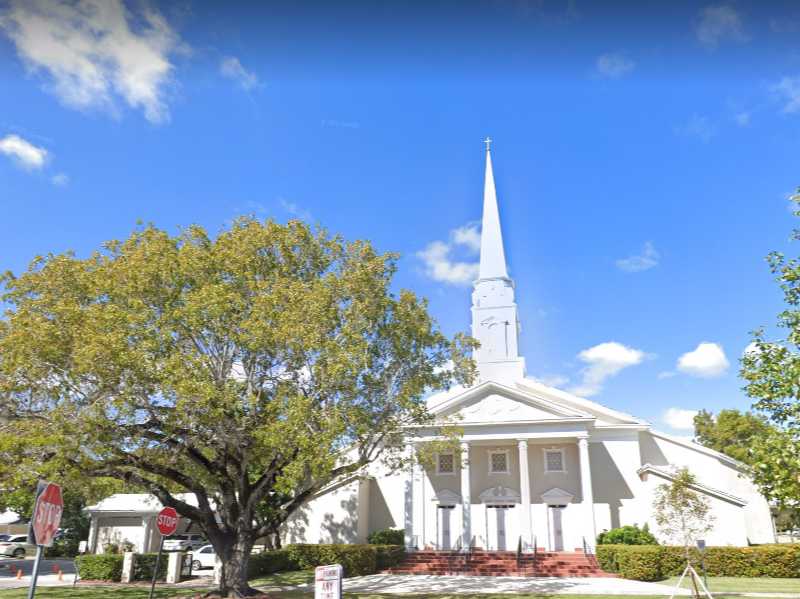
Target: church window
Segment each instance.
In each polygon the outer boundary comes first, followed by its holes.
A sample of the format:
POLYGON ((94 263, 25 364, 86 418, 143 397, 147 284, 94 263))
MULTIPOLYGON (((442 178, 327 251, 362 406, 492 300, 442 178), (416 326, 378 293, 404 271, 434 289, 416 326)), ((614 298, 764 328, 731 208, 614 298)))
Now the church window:
POLYGON ((561 473, 565 472, 564 455, 563 449, 545 449, 544 453, 545 461, 545 472, 557 472, 561 473))
POLYGON ((504 450, 489 451, 489 472, 492 474, 506 474, 509 472, 508 455, 508 451, 504 450))
POLYGON ((437 456, 437 474, 455 474, 455 468, 454 453, 438 453, 437 456))

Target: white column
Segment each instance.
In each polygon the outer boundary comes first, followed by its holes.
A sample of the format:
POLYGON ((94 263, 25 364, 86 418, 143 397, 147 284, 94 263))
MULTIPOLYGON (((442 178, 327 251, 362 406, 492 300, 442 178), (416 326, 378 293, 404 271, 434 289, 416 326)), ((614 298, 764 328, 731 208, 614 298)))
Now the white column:
POLYGON ((421 465, 416 459, 416 454, 414 460, 412 477, 412 500, 413 504, 412 513, 412 545, 415 544, 418 549, 424 549, 425 543, 424 535, 425 525, 424 478, 425 474, 421 465))
POLYGON ((469 451, 469 446, 467 442, 460 443, 461 453, 461 486, 462 508, 462 546, 463 550, 467 550, 471 541, 471 507, 470 484, 469 451))
POLYGON ((520 527, 523 547, 526 548, 530 547, 532 543, 531 526, 531 512, 530 481, 528 458, 528 440, 518 440, 520 478, 521 510, 520 527))
POLYGON ((588 529, 585 536, 587 543, 594 548, 596 537, 596 529, 594 511, 594 506, 590 464, 588 442, 588 437, 582 437, 578 439, 580 471, 582 502, 586 516, 588 529))

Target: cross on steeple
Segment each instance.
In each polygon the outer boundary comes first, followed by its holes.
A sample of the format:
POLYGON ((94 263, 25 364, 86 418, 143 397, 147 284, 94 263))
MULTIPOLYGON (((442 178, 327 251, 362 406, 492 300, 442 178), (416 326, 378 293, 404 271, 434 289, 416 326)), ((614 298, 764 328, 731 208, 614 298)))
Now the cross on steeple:
POLYGON ((486 145, 486 150, 487 152, 490 151, 490 145, 492 142, 491 138, 487 137, 484 141, 484 142, 486 145))

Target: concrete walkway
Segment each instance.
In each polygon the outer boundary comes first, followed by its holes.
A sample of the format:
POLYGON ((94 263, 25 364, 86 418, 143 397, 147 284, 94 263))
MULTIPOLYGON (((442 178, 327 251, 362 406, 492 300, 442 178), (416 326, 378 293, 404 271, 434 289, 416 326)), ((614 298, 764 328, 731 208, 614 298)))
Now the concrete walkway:
MULTIPOLYGON (((562 578, 540 577, 513 577, 509 576, 497 577, 379 574, 367 576, 348 578, 343 581, 344 592, 365 593, 406 594, 415 593, 469 594, 530 593, 562 594, 639 595, 669 596, 673 589, 660 584, 612 578, 562 578)), ((299 590, 313 589, 312 584, 295 587, 299 590)), ((690 595, 689 589, 682 589, 681 595, 690 595)))

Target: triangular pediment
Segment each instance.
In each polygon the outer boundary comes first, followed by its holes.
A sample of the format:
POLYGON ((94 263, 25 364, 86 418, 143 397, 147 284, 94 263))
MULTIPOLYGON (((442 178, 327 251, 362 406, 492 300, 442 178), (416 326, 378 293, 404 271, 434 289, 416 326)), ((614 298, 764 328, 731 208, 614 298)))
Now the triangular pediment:
POLYGON ((466 423, 514 422, 527 421, 544 421, 583 418, 589 418, 589 414, 574 409, 570 409, 532 394, 491 382, 487 382, 469 389, 437 406, 432 410, 440 417, 466 423))

